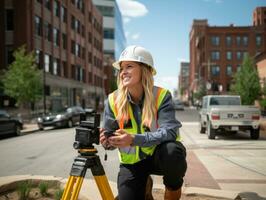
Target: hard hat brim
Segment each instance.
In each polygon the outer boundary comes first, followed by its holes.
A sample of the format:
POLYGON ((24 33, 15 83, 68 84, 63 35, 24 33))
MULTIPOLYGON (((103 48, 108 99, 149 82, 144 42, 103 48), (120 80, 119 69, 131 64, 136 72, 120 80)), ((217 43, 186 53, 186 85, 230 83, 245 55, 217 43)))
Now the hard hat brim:
MULTIPOLYGON (((129 61, 140 62, 132 59, 133 60, 126 59, 128 60, 123 60, 114 62, 112 65, 113 67, 119 70, 120 70, 120 63, 124 61, 129 61)), ((155 67, 148 66, 151 67, 152 71, 152 74, 155 75, 156 75, 157 72, 156 71, 154 68, 155 67)))

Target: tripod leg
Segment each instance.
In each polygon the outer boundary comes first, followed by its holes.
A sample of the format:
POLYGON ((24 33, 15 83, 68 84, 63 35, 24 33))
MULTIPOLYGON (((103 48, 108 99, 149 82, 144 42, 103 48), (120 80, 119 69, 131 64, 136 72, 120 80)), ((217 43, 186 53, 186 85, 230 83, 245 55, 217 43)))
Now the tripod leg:
POLYGON ((104 175, 100 176, 94 176, 94 178, 95 180, 101 195, 103 200, 114 200, 114 197, 111 189, 106 176, 104 175))
POLYGON ((76 177, 72 176, 70 176, 67 182, 62 198, 62 200, 69 200, 71 195, 71 192, 75 183, 76 179, 76 177))
POLYGON ((77 177, 77 181, 74 187, 74 191, 73 189, 71 200, 77 200, 78 198, 79 193, 84 179, 83 177, 77 177))

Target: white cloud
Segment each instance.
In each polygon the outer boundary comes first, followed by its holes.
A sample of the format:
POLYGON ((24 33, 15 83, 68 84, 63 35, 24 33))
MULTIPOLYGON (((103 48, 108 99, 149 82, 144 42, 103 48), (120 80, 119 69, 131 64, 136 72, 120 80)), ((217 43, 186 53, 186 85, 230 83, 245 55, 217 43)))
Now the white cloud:
POLYGON ((125 37, 127 37, 128 38, 130 34, 130 32, 128 31, 125 32, 125 37))
POLYGON ((131 18, 127 17, 123 17, 123 21, 125 25, 126 24, 130 22, 131 20, 131 18))
POLYGON ((139 39, 140 35, 141 34, 137 33, 132 35, 132 39, 135 40, 139 39))
POLYGON ((117 0, 118 5, 123 16, 126 17, 138 17, 145 16, 148 12, 148 11, 145 5, 137 1, 133 0, 117 0))
POLYGON ((178 76, 156 76, 154 77, 155 85, 157 86, 165 88, 171 91, 172 95, 174 91, 176 88, 177 90, 178 80, 178 76))

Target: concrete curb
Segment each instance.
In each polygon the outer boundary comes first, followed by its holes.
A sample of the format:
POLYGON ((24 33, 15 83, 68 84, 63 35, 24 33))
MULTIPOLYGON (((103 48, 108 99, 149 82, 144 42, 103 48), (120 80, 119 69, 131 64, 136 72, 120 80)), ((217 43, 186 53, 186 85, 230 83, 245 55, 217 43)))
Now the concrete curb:
MULTIPOLYGON (((0 192, 2 192, 15 189, 18 183, 22 181, 31 180, 36 182, 45 181, 57 181, 60 183, 60 187, 63 189, 68 179, 60 177, 50 176, 29 175, 18 175, 16 176, 12 176, 0 177, 0 192)), ((102 199, 98 188, 95 181, 91 179, 84 179, 79 195, 79 200, 93 200, 102 199)), ((109 180, 109 183, 115 197, 117 195, 116 184, 117 183, 111 182, 109 180)))
MULTIPOLYGON (((19 175, 17 176, 12 176, 0 177, 0 193, 4 189, 6 192, 9 188, 10 189, 14 188, 14 183, 17 182, 25 180, 32 180, 39 181, 43 180, 50 181, 57 181, 61 183, 61 187, 63 188, 67 181, 67 179, 66 178, 51 176, 24 175, 19 175)), ((230 199, 232 200, 237 198, 237 196, 239 200, 241 200, 241 198, 239 198, 239 191, 230 191, 210 189, 205 188, 191 187, 184 187, 182 193, 188 196, 201 196, 201 195, 210 197, 219 198, 230 199)), ((98 200, 102 199, 99 191, 95 181, 91 179, 84 179, 81 190, 79 194, 79 200, 98 200)), ((109 183, 115 197, 117 195, 117 191, 116 184, 117 183, 109 181, 109 183)), ((164 190, 164 185, 160 184, 154 184, 152 189, 157 189, 164 190)))

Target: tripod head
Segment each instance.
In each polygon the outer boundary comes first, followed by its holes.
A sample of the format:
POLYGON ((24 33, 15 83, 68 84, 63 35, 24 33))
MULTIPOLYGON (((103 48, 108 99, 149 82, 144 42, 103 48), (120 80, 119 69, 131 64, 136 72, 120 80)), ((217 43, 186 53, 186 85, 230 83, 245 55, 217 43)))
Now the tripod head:
POLYGON ((94 116, 94 121, 81 121, 80 125, 76 128, 75 142, 73 144, 74 149, 80 149, 78 150, 85 149, 94 149, 93 143, 94 144, 99 144, 99 132, 100 118, 100 114, 96 113, 94 116))

